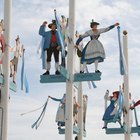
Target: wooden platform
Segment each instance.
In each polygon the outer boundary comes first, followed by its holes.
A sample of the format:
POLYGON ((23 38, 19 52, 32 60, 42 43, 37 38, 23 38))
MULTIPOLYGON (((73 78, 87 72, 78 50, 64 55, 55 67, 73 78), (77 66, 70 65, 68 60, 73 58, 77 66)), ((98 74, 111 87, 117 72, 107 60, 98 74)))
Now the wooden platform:
POLYGON ((66 82, 66 78, 62 75, 41 75, 40 78, 40 83, 57 83, 66 82))
MULTIPOLYGON (((125 131, 124 128, 107 128, 106 130, 106 134, 124 134, 125 131)), ((138 133, 139 137, 140 135, 140 127, 132 127, 131 129, 131 133, 138 133)))
MULTIPOLYGON (((73 126, 73 134, 79 134, 80 132, 79 128, 77 126, 73 126)), ((65 128, 60 128, 62 129, 58 129, 60 135, 61 134, 65 134, 65 128)), ((86 137, 86 133, 87 132, 83 131, 83 136, 86 137)))
POLYGON ((4 79, 2 75, 0 75, 0 84, 3 84, 4 83, 4 79))
MULTIPOLYGON (((90 81, 97 81, 101 80, 101 73, 76 73, 75 75, 74 73, 74 78, 73 82, 77 82, 90 81)), ((57 83, 66 82, 66 79, 67 81, 69 77, 68 76, 67 74, 66 77, 64 75, 60 74, 61 75, 41 75, 40 78, 40 83, 57 83)))
POLYGON ((78 82, 87 81, 97 81, 101 80, 101 73, 76 73, 74 76, 74 82, 78 82))
MULTIPOLYGON (((15 83, 12 82, 11 81, 9 86, 10 90, 14 91, 15 93, 17 91, 17 87, 15 83)), ((0 84, 4 85, 2 84, 4 84, 4 79, 2 75, 0 75, 0 84)))
POLYGON ((11 91, 16 92, 17 90, 17 85, 15 83, 11 82, 10 83, 10 90, 13 90, 11 91))

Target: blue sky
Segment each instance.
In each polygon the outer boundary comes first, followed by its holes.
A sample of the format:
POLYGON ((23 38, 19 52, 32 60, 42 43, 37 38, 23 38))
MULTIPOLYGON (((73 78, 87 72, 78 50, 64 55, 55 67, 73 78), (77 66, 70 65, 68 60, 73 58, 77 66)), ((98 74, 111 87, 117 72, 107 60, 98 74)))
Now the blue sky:
MULTIPOLYGON (((64 15, 68 18, 68 0, 41 0, 43 1, 35 0, 31 0, 28 2, 25 0, 13 0, 12 23, 11 46, 15 44, 14 40, 18 34, 26 49, 26 69, 30 86, 30 93, 26 94, 20 90, 20 83, 18 83, 18 93, 11 93, 11 99, 9 103, 9 123, 8 140, 27 140, 32 139, 36 140, 41 139, 56 139, 60 140, 64 139, 64 136, 58 135, 57 128, 55 121, 55 116, 57 109, 58 103, 51 101, 49 102, 45 117, 42 124, 38 130, 32 130, 31 125, 37 118, 40 112, 33 113, 25 116, 20 116, 21 113, 37 108, 43 104, 46 100, 48 95, 54 96, 60 98, 65 91, 65 84, 43 84, 43 85, 39 83, 40 75, 44 72, 41 68, 41 61, 36 53, 39 42, 41 38, 38 34, 38 30, 43 21, 46 20, 49 22, 54 18, 53 10, 56 9, 59 15, 64 15)), ((140 12, 139 8, 140 6, 140 1, 136 0, 93 0, 86 0, 86 2, 83 0, 76 0, 76 28, 81 34, 88 30, 91 19, 95 19, 100 24, 99 28, 108 26, 113 24, 116 22, 120 22, 121 30, 128 30, 129 64, 130 89, 132 96, 135 100, 140 99, 139 91, 140 63, 140 47, 139 43, 140 35, 140 20, 139 22, 140 12)), ((107 136, 101 128, 103 124, 102 120, 102 116, 104 112, 104 99, 103 99, 106 89, 110 89, 110 95, 113 90, 117 90, 122 82, 122 78, 119 73, 119 60, 118 45, 117 32, 116 28, 109 32, 101 35, 100 40, 103 44, 106 52, 106 58, 105 62, 100 64, 99 67, 100 71, 102 71, 102 80, 96 83, 98 88, 96 89, 89 90, 87 83, 83 83, 83 92, 89 96, 87 116, 87 136, 85 140, 99 139, 110 140, 115 139, 113 140, 123 139, 123 135, 113 135, 107 136)), ((3 18, 3 0, 0 0, 0 19, 3 18)), ((139 139, 137 135, 133 133, 132 140, 137 140, 139 139)), ((89 66, 90 71, 94 70, 94 65, 89 66)), ((18 82, 20 75, 20 66, 19 64, 18 82)), ((140 107, 138 107, 138 116, 140 116, 140 107)), ((51 74, 55 71, 52 63, 52 69, 51 74)), ((119 126, 116 123, 115 126, 119 126)))

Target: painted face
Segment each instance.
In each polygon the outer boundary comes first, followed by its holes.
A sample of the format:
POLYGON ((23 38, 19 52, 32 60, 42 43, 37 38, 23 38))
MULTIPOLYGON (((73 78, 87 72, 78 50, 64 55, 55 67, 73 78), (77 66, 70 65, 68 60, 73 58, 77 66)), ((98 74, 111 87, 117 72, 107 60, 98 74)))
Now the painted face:
POLYGON ((117 94, 115 93, 112 95, 117 98, 117 94))
POLYGON ((98 29, 97 28, 97 25, 93 25, 92 28, 94 30, 98 29))
POLYGON ((52 24, 52 25, 51 29, 54 30, 56 30, 56 25, 52 24))

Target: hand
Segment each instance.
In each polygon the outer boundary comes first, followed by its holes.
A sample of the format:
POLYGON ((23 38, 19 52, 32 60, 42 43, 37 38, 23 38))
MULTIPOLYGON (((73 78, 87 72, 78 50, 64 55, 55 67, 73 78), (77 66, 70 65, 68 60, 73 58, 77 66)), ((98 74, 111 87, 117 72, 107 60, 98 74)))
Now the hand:
POLYGON ((78 45, 73 46, 76 48, 78 48, 78 45))
POLYGON ((113 24, 116 26, 119 26, 121 24, 117 22, 118 23, 113 24))
POLYGON ((62 47, 59 46, 58 45, 56 49, 58 50, 62 47))
POLYGON ((42 25, 46 26, 47 25, 47 21, 44 21, 42 25))

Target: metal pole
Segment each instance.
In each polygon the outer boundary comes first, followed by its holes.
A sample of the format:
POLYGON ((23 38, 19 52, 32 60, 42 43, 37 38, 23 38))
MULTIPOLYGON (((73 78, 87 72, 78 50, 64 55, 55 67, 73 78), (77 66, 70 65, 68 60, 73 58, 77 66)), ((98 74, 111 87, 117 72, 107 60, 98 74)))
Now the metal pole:
POLYGON ((75 30, 75 0, 69 0, 69 34, 70 40, 73 40, 74 41, 70 41, 69 40, 68 50, 67 65, 68 63, 67 70, 69 71, 70 75, 70 80, 68 81, 67 79, 66 86, 66 110, 65 127, 66 127, 65 130, 65 140, 73 140, 73 105, 74 89, 74 85, 73 81, 74 75, 74 49, 73 42, 74 42, 75 30))
POLYGON ((127 36, 127 31, 123 31, 123 36, 124 34, 123 39, 123 49, 124 55, 126 62, 127 69, 127 73, 128 74, 124 75, 123 80, 124 78, 124 93, 125 105, 127 112, 125 115, 125 118, 124 119, 127 130, 127 134, 126 132, 124 136, 125 140, 131 140, 131 124, 130 120, 131 120, 129 111, 130 111, 129 95, 129 74, 128 59, 128 51, 127 36))

